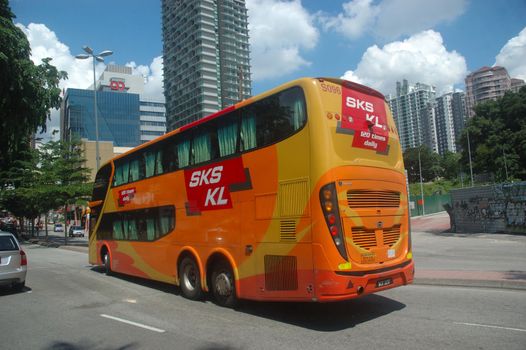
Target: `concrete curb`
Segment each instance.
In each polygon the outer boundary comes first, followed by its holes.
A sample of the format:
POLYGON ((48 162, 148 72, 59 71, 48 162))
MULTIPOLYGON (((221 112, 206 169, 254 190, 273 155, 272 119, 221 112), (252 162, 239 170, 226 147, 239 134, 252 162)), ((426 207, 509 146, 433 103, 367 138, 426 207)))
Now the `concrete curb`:
POLYGON ((510 289, 515 290, 526 290, 526 281, 513 281, 505 280, 507 281, 495 280, 472 280, 450 279, 436 278, 438 279, 428 278, 415 278, 413 284, 418 285, 445 286, 465 287, 488 288, 510 289))
POLYGON ((453 286, 473 287, 494 288, 511 289, 526 290, 526 272, 522 271, 471 271, 467 270, 463 271, 453 270, 416 270, 414 284, 419 285, 430 285, 453 286))

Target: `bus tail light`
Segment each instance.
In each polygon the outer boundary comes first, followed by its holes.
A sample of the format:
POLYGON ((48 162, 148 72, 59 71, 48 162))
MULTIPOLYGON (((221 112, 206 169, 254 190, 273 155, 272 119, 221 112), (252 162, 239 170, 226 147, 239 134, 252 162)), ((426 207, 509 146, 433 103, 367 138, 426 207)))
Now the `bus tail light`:
POLYGON ((320 191, 320 202, 326 223, 334 243, 340 254, 345 260, 349 260, 347 254, 345 247, 345 240, 344 240, 340 217, 336 191, 334 182, 322 187, 320 191))

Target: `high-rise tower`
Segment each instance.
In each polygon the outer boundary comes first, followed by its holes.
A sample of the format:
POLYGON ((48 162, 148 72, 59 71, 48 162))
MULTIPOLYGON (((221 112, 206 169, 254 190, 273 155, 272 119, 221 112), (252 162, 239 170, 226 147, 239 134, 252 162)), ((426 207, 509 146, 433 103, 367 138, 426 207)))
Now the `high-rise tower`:
POLYGON ((172 130, 229 106, 251 96, 251 79, 250 72, 247 10, 244 0, 162 0, 164 83, 166 102, 168 130, 172 130))

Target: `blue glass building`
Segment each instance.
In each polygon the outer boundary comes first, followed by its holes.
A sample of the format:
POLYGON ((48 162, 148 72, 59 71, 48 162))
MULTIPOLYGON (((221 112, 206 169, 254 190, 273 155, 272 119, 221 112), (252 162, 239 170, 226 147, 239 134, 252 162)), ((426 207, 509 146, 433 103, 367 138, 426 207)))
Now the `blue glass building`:
MULTIPOLYGON (((122 93, 106 91, 97 91, 98 120, 99 130, 99 141, 112 141, 114 146, 121 147, 134 147, 141 144, 140 129, 140 101, 139 94, 129 93, 122 93)), ((93 90, 73 89, 67 89, 64 98, 63 117, 63 125, 62 130, 64 139, 71 139, 73 135, 93 141, 96 140, 94 112, 93 90)))

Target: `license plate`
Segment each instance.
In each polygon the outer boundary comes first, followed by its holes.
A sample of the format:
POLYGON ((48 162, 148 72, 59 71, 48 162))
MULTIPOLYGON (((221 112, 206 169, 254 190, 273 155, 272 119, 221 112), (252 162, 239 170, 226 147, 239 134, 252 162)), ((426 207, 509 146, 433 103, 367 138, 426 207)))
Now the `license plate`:
POLYGON ((392 284, 393 282, 394 281, 390 278, 385 279, 381 280, 380 280, 376 282, 376 287, 378 288, 387 286, 392 284))

